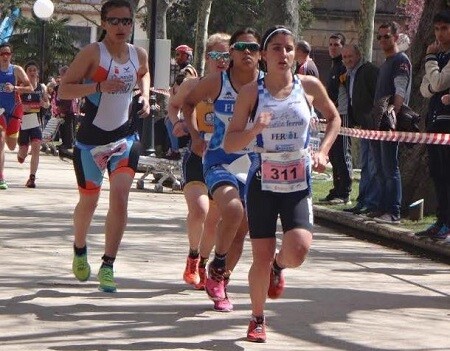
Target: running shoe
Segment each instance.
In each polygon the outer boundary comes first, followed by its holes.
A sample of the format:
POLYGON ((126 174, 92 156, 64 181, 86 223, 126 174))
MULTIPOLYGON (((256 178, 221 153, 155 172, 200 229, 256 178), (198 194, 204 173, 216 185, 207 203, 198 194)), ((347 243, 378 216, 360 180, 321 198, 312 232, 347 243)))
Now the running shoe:
POLYGON ((233 305, 228 298, 227 294, 225 298, 226 299, 218 300, 214 301, 214 310, 218 312, 229 312, 233 311, 233 305))
POLYGON ((437 233, 431 236, 432 239, 437 240, 445 240, 450 234, 450 227, 444 224, 437 233))
POLYGON ((8 186, 6 182, 2 179, 1 181, 0 179, 0 190, 7 190, 8 188, 8 186))
POLYGON ((204 290, 205 288, 206 281, 207 277, 206 272, 206 268, 203 268, 199 267, 198 270, 199 278, 199 283, 194 286, 195 289, 200 290, 204 290))
POLYGON ((85 255, 74 255, 72 267, 72 270, 75 276, 78 280, 83 282, 88 280, 90 276, 91 271, 90 266, 87 260, 87 254, 83 254, 85 255))
POLYGON ((111 293, 115 293, 117 290, 117 285, 114 280, 114 276, 113 269, 112 267, 105 266, 107 267, 102 267, 100 268, 97 276, 100 283, 99 288, 99 290, 104 292, 111 293))
POLYGON ((268 292, 268 297, 272 299, 276 299, 280 297, 284 291, 285 285, 285 280, 283 272, 281 271, 277 274, 272 267, 270 274, 270 282, 268 292))
POLYGON ((420 238, 426 238, 426 237, 430 238, 435 235, 439 232, 442 226, 442 225, 436 222, 437 223, 434 223, 424 230, 418 232, 414 235, 420 238))
POLYGON ((214 301, 214 310, 220 312, 231 312, 233 309, 233 305, 230 301, 227 294, 227 286, 229 282, 229 277, 225 277, 224 279, 225 299, 221 300, 214 301))
POLYGON ((30 176, 25 186, 29 188, 36 188, 35 180, 35 176, 34 175, 30 175, 30 176))
POLYGON ((198 268, 199 258, 194 259, 194 258, 187 257, 186 266, 184 271, 183 278, 186 283, 194 286, 200 283, 199 269, 198 268))
POLYGON ((205 286, 205 290, 208 295, 213 301, 217 301, 222 300, 226 298, 225 290, 224 277, 225 269, 216 269, 210 266, 208 268, 208 275, 205 286))
POLYGON ((258 323, 253 319, 252 319, 249 324, 247 334, 247 340, 251 342, 257 342, 262 343, 266 342, 266 335, 265 324, 264 322, 260 323, 258 323))

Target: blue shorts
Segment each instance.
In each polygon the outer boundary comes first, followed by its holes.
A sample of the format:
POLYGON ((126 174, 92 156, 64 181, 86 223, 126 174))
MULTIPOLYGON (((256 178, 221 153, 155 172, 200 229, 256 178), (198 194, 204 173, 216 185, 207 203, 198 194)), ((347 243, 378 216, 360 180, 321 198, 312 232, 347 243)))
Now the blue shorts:
POLYGON ((245 197, 245 184, 241 182, 231 173, 227 170, 221 165, 214 165, 204 171, 205 182, 208 188, 210 194, 213 195, 214 192, 218 187, 226 185, 230 185, 237 189, 239 193, 241 200, 244 201, 245 197))
MULTIPOLYGON (((99 169, 90 151, 98 145, 87 145, 77 142, 74 148, 74 157, 73 162, 79 189, 84 192, 92 192, 94 193, 100 191, 103 179, 104 170, 99 169)), ((134 178, 142 148, 141 144, 134 135, 126 138, 127 149, 122 154, 113 156, 107 161, 107 166, 106 168, 110 176, 114 173, 127 173, 134 178)))

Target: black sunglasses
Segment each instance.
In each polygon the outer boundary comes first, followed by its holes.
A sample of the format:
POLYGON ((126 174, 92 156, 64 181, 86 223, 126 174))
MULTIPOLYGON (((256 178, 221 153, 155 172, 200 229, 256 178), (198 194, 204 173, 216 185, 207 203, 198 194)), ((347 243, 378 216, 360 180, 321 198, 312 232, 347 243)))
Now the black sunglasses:
POLYGON ((238 51, 243 51, 248 50, 252 52, 259 51, 260 47, 261 46, 257 43, 253 42, 235 42, 229 47, 238 51))
POLYGON ((105 20, 108 24, 116 26, 117 25, 120 23, 125 26, 128 26, 132 24, 133 20, 133 18, 129 18, 125 17, 126 18, 111 17, 107 17, 105 20))
POLYGON ((377 40, 381 40, 382 38, 388 40, 386 39, 390 39, 392 36, 392 34, 387 34, 383 35, 377 35, 377 40))

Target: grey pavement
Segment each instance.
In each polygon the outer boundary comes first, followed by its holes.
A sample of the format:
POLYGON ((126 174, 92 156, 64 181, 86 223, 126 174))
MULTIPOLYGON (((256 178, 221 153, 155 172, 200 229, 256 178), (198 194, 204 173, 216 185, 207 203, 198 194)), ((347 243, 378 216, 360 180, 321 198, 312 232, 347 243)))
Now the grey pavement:
POLYGON ((448 265, 355 239, 330 229, 318 226, 309 258, 300 269, 286 271, 287 287, 283 298, 267 302, 268 340, 267 344, 254 344, 244 341, 250 312, 247 277, 251 261, 250 242, 246 241, 243 255, 232 277, 228 291, 236 309, 229 313, 216 313, 204 292, 192 290, 181 280, 188 246, 184 228, 186 211, 183 195, 175 192, 153 193, 148 181, 144 190, 131 190, 129 206, 129 222, 115 266, 115 275, 120 288, 115 295, 98 292, 95 276, 103 250, 103 225, 107 209, 108 185, 106 181, 88 239, 89 258, 94 274, 87 283, 78 283, 71 274, 72 247, 71 218, 77 199, 75 176, 70 162, 64 162, 53 156, 42 156, 37 178, 37 189, 24 188, 28 173, 28 159, 22 166, 16 162, 14 153, 7 152, 5 175, 11 188, 0 192, 0 350, 277 350, 450 350, 450 271, 448 265))

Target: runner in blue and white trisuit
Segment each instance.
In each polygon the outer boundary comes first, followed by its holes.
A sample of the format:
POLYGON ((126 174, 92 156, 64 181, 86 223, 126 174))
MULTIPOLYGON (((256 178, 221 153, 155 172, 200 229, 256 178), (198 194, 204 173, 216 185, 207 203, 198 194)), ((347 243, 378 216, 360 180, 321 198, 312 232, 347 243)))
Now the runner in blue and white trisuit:
POLYGON ((184 119, 192 119, 192 113, 197 103, 206 100, 214 101, 214 132, 206 150, 206 143, 195 129, 189 128, 192 139, 192 149, 198 156, 204 156, 203 164, 205 181, 209 191, 219 209, 221 218, 216 235, 215 246, 215 255, 213 261, 209 264, 208 273, 205 289, 209 297, 216 302, 227 299, 226 289, 229 275, 229 261, 238 262, 236 258, 227 257, 228 253, 236 253, 240 250, 230 250, 232 245, 240 245, 247 232, 247 223, 243 208, 243 194, 244 182, 237 180, 240 176, 243 180, 248 172, 249 160, 245 152, 239 152, 232 154, 227 154, 222 147, 223 137, 231 118, 237 93, 243 85, 256 80, 259 76, 259 36, 255 30, 250 28, 245 28, 234 33, 230 39, 230 68, 225 72, 209 75, 200 81, 187 97, 183 106, 184 119), (241 240, 234 240, 238 235, 241 240))
POLYGON ((113 264, 126 226, 128 197, 138 163, 141 146, 130 126, 130 106, 135 85, 139 86, 141 93, 139 100, 142 104, 142 109, 138 113, 142 118, 149 114, 149 98, 150 79, 147 54, 145 50, 127 43, 133 27, 133 8, 127 0, 109 0, 103 4, 101 11, 102 26, 106 34, 102 42, 90 44, 80 51, 64 76, 58 92, 61 99, 72 99, 86 96, 85 105, 86 111, 77 133, 74 151, 74 166, 77 178, 80 198, 74 213, 74 258, 72 268, 77 280, 84 281, 88 279, 91 271, 87 259, 86 237, 99 197, 104 173, 107 169, 110 179, 109 208, 105 224, 105 250, 98 276, 100 290, 106 292, 116 292, 116 286, 113 274, 113 264))
POLYGON ((317 78, 310 76, 292 75, 292 67, 294 63, 295 47, 294 37, 290 30, 282 26, 275 26, 267 31, 263 37, 261 54, 267 68, 266 76, 243 87, 239 93, 230 125, 225 140, 225 151, 234 152, 252 144, 256 137, 257 150, 261 153, 251 155, 252 162, 248 176, 246 202, 250 236, 252 244, 253 261, 249 274, 250 295, 252 304, 252 315, 247 334, 247 340, 254 342, 264 342, 266 338, 265 331, 264 308, 266 297, 277 298, 283 293, 285 280, 281 269, 297 267, 304 261, 312 241, 313 215, 312 211, 310 175, 311 167, 316 170, 323 171, 327 162, 327 154, 337 135, 340 124, 339 114, 327 95, 324 87, 317 78), (319 149, 311 158, 308 148, 310 120, 313 115, 312 106, 320 111, 328 122, 324 139, 319 149), (276 249, 276 239, 275 235, 278 216, 280 216, 284 235, 279 253, 274 257, 276 249))

